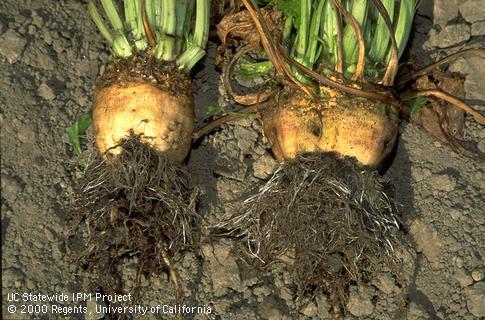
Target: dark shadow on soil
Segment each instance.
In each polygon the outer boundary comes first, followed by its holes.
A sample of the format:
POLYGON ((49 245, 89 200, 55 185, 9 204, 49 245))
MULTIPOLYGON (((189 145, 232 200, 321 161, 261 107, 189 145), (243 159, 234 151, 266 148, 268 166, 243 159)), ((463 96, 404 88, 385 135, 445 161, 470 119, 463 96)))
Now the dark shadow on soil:
MULTIPOLYGON (((414 199, 414 192, 411 183, 411 168, 412 164, 409 158, 409 155, 405 145, 399 138, 398 140, 395 155, 389 167, 386 171, 385 175, 390 181, 394 189, 394 197, 396 200, 401 219, 406 227, 410 221, 416 217, 416 212, 413 201, 414 199)), ((400 130, 402 132, 407 124, 402 124, 400 130)))
POLYGON ((414 302, 422 308, 427 313, 431 320, 442 320, 442 318, 438 317, 435 309, 429 297, 424 294, 421 290, 417 289, 415 284, 417 276, 421 268, 423 261, 424 257, 422 253, 418 253, 416 259, 416 264, 415 269, 409 290, 409 297, 410 301, 414 302))
MULTIPOLYGON (((418 216, 414 204, 414 191, 411 184, 411 168, 412 164, 409 158, 409 154, 403 142, 399 138, 396 150, 395 157, 385 175, 390 181, 394 188, 394 196, 396 200, 400 216, 406 233, 411 222, 418 216)), ((413 302, 420 306, 428 315, 432 319, 440 320, 436 315, 434 307, 429 298, 416 288, 416 277, 420 269, 422 257, 421 253, 416 255, 415 268, 408 290, 408 305, 413 302)), ((401 124, 401 131, 403 130, 407 124, 401 124)))
MULTIPOLYGON (((207 54, 201 65, 195 71, 193 79, 193 89, 195 104, 195 111, 196 127, 201 127, 209 121, 207 113, 210 105, 218 105, 220 74, 216 69, 214 62, 216 53, 217 45, 213 42, 208 42, 207 54)), ((191 152, 188 161, 188 168, 190 173, 193 174, 192 181, 202 189, 201 199, 199 205, 199 213, 202 217, 206 215, 211 205, 215 205, 217 201, 216 190, 216 180, 213 175, 217 154, 213 147, 205 143, 202 138, 193 143, 191 152)))
POLYGON ((220 72, 216 70, 215 61, 217 47, 216 43, 209 41, 207 48, 207 54, 201 64, 195 66, 193 72, 193 90, 195 102, 195 112, 196 126, 199 127, 206 123, 204 120, 207 118, 207 113, 209 109, 209 106, 218 104, 218 99, 220 95, 219 90, 220 76, 220 72))
MULTIPOLYGON (((215 149, 202 138, 193 143, 191 151, 187 161, 187 169, 193 184, 200 189, 197 212, 200 218, 196 222, 195 228, 199 230, 195 235, 194 247, 192 251, 196 256, 195 261, 197 271, 196 275, 189 279, 181 279, 189 287, 190 296, 185 298, 183 302, 188 305, 200 305, 204 304, 196 298, 196 293, 201 291, 202 284, 204 259, 200 253, 200 248, 201 238, 204 233, 203 229, 205 226, 204 218, 209 215, 212 209, 217 203, 217 193, 216 186, 217 180, 214 176, 215 161, 217 157, 217 153, 215 149)), ((196 66, 193 72, 193 90, 195 105, 195 117, 196 121, 195 126, 200 127, 207 123, 207 112, 210 105, 217 105, 219 96, 219 84, 220 74, 216 69, 214 62, 217 46, 214 42, 208 42, 207 54, 201 64, 196 66)), ((193 319, 195 314, 185 314, 184 319, 193 319)))
POLYGON ((10 218, 7 217, 1 220, 1 247, 3 247, 5 240, 5 238, 6 232, 10 224, 10 218))
MULTIPOLYGON (((409 153, 401 139, 398 139, 397 147, 395 151, 395 156, 385 174, 390 180, 395 189, 395 198, 398 203, 401 218, 405 229, 409 227, 410 223, 418 216, 414 203, 414 192, 411 181, 411 169, 412 163, 409 157, 409 153)), ((423 45, 427 41, 430 30, 434 28, 433 22, 434 20, 434 0, 429 1, 422 1, 418 9, 415 17, 413 29, 409 41, 410 44, 403 57, 403 61, 410 61, 414 66, 414 68, 419 68, 434 62, 430 55, 430 52, 424 50, 423 45)), ((428 297, 416 287, 416 277, 420 269, 422 262, 422 255, 417 253, 415 264, 415 270, 408 291, 408 306, 413 302, 422 308, 432 320, 442 320, 436 314, 436 310, 428 297)), ((401 129, 402 133, 408 124, 402 122, 401 129)))

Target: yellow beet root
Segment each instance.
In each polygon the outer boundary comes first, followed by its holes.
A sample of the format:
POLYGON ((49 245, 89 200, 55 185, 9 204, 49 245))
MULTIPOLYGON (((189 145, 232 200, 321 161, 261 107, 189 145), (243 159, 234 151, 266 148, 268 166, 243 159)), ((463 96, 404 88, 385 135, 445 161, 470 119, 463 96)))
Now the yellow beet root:
POLYGON ((392 150, 396 141, 398 129, 398 114, 392 106, 363 99, 341 95, 314 105, 300 95, 293 95, 289 94, 280 99, 277 106, 263 111, 261 115, 263 124, 263 130, 271 145, 276 158, 281 161, 294 158, 298 155, 309 152, 335 152, 343 156, 355 157, 363 166, 377 167, 392 150))
POLYGON ((128 138, 131 133, 141 136, 141 141, 150 144, 154 149, 166 155, 168 159, 174 162, 182 162, 190 150, 194 119, 194 105, 192 96, 188 94, 173 95, 151 83, 138 82, 130 83, 123 82, 111 84, 107 86, 96 89, 93 101, 93 124, 98 150, 104 155, 108 153, 114 155, 121 153, 121 147, 116 147, 122 140, 128 138))

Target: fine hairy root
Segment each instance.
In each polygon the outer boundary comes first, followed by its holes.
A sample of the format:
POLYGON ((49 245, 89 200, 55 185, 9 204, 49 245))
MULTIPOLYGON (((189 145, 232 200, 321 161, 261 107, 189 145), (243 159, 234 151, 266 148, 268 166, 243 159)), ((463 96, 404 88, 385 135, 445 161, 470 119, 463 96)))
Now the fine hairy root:
POLYGON ((307 153, 284 163, 279 167, 272 177, 259 191, 244 202, 243 209, 216 226, 246 240, 250 253, 256 262, 268 265, 280 258, 291 263, 299 289, 302 294, 313 293, 317 290, 323 290, 336 297, 337 303, 341 304, 345 299, 349 285, 369 281, 370 277, 381 267, 398 261, 393 251, 401 243, 400 227, 393 200, 386 193, 384 180, 375 172, 362 169, 354 159, 348 158, 343 159, 333 153, 307 153))
POLYGON ((139 136, 131 135, 128 139, 124 140, 117 146, 123 150, 119 155, 108 158, 96 152, 90 161, 77 187, 73 211, 76 219, 85 221, 88 229, 89 239, 81 261, 86 269, 97 269, 101 286, 105 292, 118 292, 122 290, 117 268, 125 258, 138 256, 138 275, 168 271, 172 273, 171 266, 167 264, 168 257, 192 244, 192 227, 197 216, 195 212, 197 192, 191 185, 187 173, 178 165, 172 163, 163 155, 155 151, 147 144, 142 142, 139 136))

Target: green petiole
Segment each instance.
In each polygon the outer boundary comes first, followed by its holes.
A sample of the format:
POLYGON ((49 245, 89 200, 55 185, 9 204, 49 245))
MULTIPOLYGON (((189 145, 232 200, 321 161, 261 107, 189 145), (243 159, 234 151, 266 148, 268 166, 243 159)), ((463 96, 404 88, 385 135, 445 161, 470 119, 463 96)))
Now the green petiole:
POLYGON ((196 19, 194 32, 192 37, 188 39, 188 45, 186 50, 179 57, 176 62, 180 67, 190 71, 195 64, 206 54, 204 49, 207 44, 209 32, 209 12, 210 4, 209 0, 196 0, 196 19))
MULTIPOLYGON (((408 41, 417 4, 420 0, 378 0, 382 3, 366 0, 327 0, 274 0, 275 6, 285 14, 286 20, 283 30, 282 42, 293 59, 310 68, 322 67, 331 70, 339 61, 343 62, 345 77, 351 77, 357 70, 357 64, 359 56, 359 39, 351 20, 347 18, 337 7, 338 1, 357 23, 362 34, 364 51, 363 70, 358 71, 372 78, 377 78, 387 71, 391 49, 391 35, 387 24, 381 13, 385 10, 390 19, 390 24, 394 22, 395 34, 399 57, 401 56, 408 41), (339 57, 338 36, 339 20, 342 28, 342 48, 341 57, 339 57)), ((293 74, 301 81, 307 83, 308 79, 301 75, 292 67, 293 74)))
POLYGON ((113 27, 116 32, 123 34, 124 30, 124 27, 117 10, 112 0, 101 0, 101 3, 104 9, 107 16, 113 27))
POLYGON ((161 25, 161 30, 164 34, 173 36, 175 35, 176 25, 176 1, 174 0, 163 0, 162 3, 162 7, 163 17, 161 25))
MULTIPOLYGON (((351 66, 357 62, 358 48, 358 43, 357 34, 350 22, 348 22, 344 29, 343 36, 343 41, 344 61, 347 66, 351 66)), ((368 5, 367 0, 354 0, 351 4, 351 8, 350 13, 356 20, 362 30, 364 30, 367 17, 368 5)))
POLYGON ((190 71, 197 62, 205 56, 205 50, 196 45, 190 45, 188 49, 177 59, 176 63, 182 68, 188 71, 190 71))
POLYGON ((160 25, 157 24, 158 37, 159 39, 155 51, 155 57, 162 60, 166 61, 170 61, 174 60, 177 54, 175 51, 175 27, 177 22, 176 19, 176 9, 175 0, 155 0, 158 6, 155 11, 156 13, 161 12, 161 18, 156 18, 155 20, 160 22, 160 25))
POLYGON ((101 33, 105 38, 110 45, 114 44, 113 43, 113 37, 109 30, 108 30, 101 17, 93 1, 88 2, 88 11, 91 17, 95 24, 98 28, 101 33))
MULTIPOLYGON (((154 5, 155 6, 156 5, 155 2, 157 0, 143 0, 144 2, 145 12, 147 20, 152 29, 156 28, 155 13, 154 5)), ((141 13, 140 16, 142 16, 141 13)))
POLYGON ((285 46, 287 46, 288 45, 290 40, 291 32, 293 25, 293 18, 290 16, 286 18, 283 31, 282 37, 282 41, 285 46))
POLYGON ((321 21, 324 4, 326 0, 319 0, 318 3, 317 9, 313 12, 310 25, 309 39, 308 48, 305 57, 306 66, 312 68, 314 65, 318 56, 318 52, 320 41, 319 35, 320 31, 321 21))
POLYGON ((322 25, 322 32, 321 32, 324 45, 325 46, 324 51, 327 57, 330 57, 333 64, 335 64, 337 60, 337 44, 336 40, 337 34, 337 14, 334 9, 331 0, 326 0, 323 12, 322 25))
MULTIPOLYGON (((374 62, 378 62, 382 61, 386 54, 389 46, 390 40, 390 34, 383 17, 378 12, 378 17, 375 28, 372 43, 370 47, 369 56, 374 62)), ((394 15, 395 0, 381 0, 388 14, 392 23, 394 15)))
POLYGON ((194 4, 194 0, 180 0, 176 2, 176 22, 177 20, 175 31, 175 51, 177 56, 179 55, 185 43, 184 34, 190 27, 190 25, 194 4))
POLYGON ((136 49, 141 50, 145 49, 148 45, 145 36, 145 34, 141 18, 141 5, 140 1, 136 0, 125 0, 124 3, 125 18, 127 26, 129 31, 130 37, 134 43, 136 49))
POLYGON ((208 40, 209 32, 209 20, 210 0, 196 0, 196 19, 194 35, 193 40, 195 44, 202 48, 206 46, 208 40))
POLYGON ((415 0, 401 0, 399 12, 399 16, 397 22, 395 33, 395 38, 397 43, 398 49, 398 57, 400 58, 403 52, 409 38, 410 32, 412 28, 412 23, 415 12, 416 11, 417 3, 415 0))
POLYGON ((102 34, 106 38, 112 49, 114 54, 119 57, 129 57, 132 53, 132 48, 126 37, 124 33, 124 27, 114 4, 111 0, 101 0, 104 10, 115 31, 115 35, 113 36, 104 23, 93 1, 90 1, 88 5, 88 10, 91 17, 102 34))
POLYGON ((301 12, 300 17, 300 23, 298 27, 298 30, 295 47, 295 60, 305 65, 305 55, 307 48, 308 41, 309 35, 309 18, 311 11, 311 0, 302 0, 300 8, 301 12))
POLYGON ((88 10, 91 17, 103 36, 109 43, 115 56, 123 58, 127 58, 133 54, 133 50, 143 50, 148 47, 148 43, 143 20, 143 13, 145 13, 148 24, 152 31, 155 39, 156 45, 153 51, 155 58, 167 61, 176 60, 177 64, 188 71, 205 55, 205 48, 208 41, 210 0, 123 0, 123 17, 120 16, 113 0, 100 0, 107 18, 110 22, 114 31, 109 30, 95 4, 95 0, 90 0, 88 4, 88 10), (195 5, 195 25, 192 31, 192 18, 195 5), (141 11, 144 6, 144 12, 141 11))
POLYGON ((152 20, 152 28, 155 32, 156 35, 159 36, 164 33, 161 30, 163 21, 165 20, 162 3, 162 0, 151 0, 153 1, 152 6, 153 13, 151 14, 153 15, 152 20))

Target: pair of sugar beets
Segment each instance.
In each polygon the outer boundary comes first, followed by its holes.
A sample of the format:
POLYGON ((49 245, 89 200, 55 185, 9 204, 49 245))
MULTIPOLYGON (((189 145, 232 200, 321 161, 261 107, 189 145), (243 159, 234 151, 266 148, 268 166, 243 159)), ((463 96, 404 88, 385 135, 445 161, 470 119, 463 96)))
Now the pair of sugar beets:
MULTIPOLYGON (((131 59, 143 52, 147 65, 164 69, 155 72, 146 66, 135 66, 135 70, 119 70, 119 68, 131 68, 134 64, 117 65, 118 70, 108 69, 94 95, 93 121, 95 128, 97 145, 101 153, 117 154, 121 150, 114 147, 131 132, 141 136, 157 150, 176 162, 183 161, 190 149, 194 118, 194 105, 190 85, 175 86, 204 55, 208 38, 210 1, 205 0, 165 1, 124 1, 124 22, 119 16, 117 9, 111 0, 100 0, 115 31, 108 30, 92 1, 89 5, 89 11, 96 24, 111 46, 115 58, 131 59), (195 25, 192 15, 195 6, 195 25)), ((286 17, 284 42, 289 44, 290 58, 312 70, 322 70, 331 66, 340 71, 343 78, 362 79, 367 71, 360 59, 367 61, 369 73, 382 71, 393 62, 392 54, 401 55, 408 39, 416 6, 415 1, 376 1, 377 6, 366 0, 344 1, 343 15, 337 6, 341 1, 285 1, 301 11, 286 17), (372 49, 368 52, 359 50, 360 37, 372 49), (396 27, 395 37, 390 36, 386 19, 396 27), (359 32, 354 29, 353 22, 360 24, 359 32), (381 10, 387 11, 387 17, 383 17, 381 10), (345 18, 351 19, 346 25, 345 18), (338 40, 340 34, 341 47, 338 40)), ((271 111, 261 115, 265 134, 270 141, 276 158, 281 161, 294 158, 299 154, 310 152, 335 152, 343 156, 355 157, 364 166, 377 167, 393 147, 396 138, 398 118, 392 107, 380 102, 350 98, 334 89, 318 87, 311 78, 293 67, 293 72, 307 89, 298 95, 286 94, 271 111)), ((388 77, 386 85, 391 84, 388 77)))
MULTIPOLYGON (((398 111, 387 99, 386 88, 391 86, 397 71, 397 62, 407 43, 416 6, 415 1, 379 0, 331 0, 271 1, 266 7, 281 11, 285 18, 277 37, 270 34, 256 2, 244 0, 244 4, 260 34, 263 46, 280 81, 281 90, 258 115, 274 155, 282 163, 272 178, 252 197, 241 203, 241 210, 217 226, 245 237, 253 256, 264 262, 291 253, 303 287, 311 287, 316 281, 329 289, 342 282, 342 273, 350 281, 356 281, 361 267, 359 263, 392 251, 396 244, 398 225, 393 204, 383 190, 381 178, 373 172, 392 151, 398 133, 398 111), (370 79, 377 91, 370 93, 361 88, 370 79), (311 272, 334 276, 315 279, 311 272)), ((184 161, 190 151, 194 126, 194 105, 189 72, 204 55, 209 33, 210 0, 123 0, 123 20, 119 8, 110 0, 99 0, 112 27, 108 28, 94 0, 89 3, 89 12, 100 31, 109 43, 115 58, 108 66, 94 92, 93 107, 93 124, 99 161, 89 164, 81 190, 80 205, 100 231, 88 255, 96 255, 99 263, 111 249, 144 253, 150 247, 152 258, 157 252, 165 256, 188 241, 194 203, 189 182, 171 177, 181 172, 173 168, 184 161), (142 219, 163 220, 152 228, 142 219), (110 227, 116 237, 103 239, 110 227), (145 237, 138 248, 134 237, 145 237), (107 221, 99 223, 99 215, 105 216, 107 221), (126 231, 127 226, 134 226, 135 231, 126 231), (124 231, 130 239, 119 237, 124 231), (122 231, 115 231, 118 223, 122 231)), ((113 253, 114 260, 121 256, 113 253)))
MULTIPOLYGON (((113 148, 131 132, 140 135, 157 150, 176 162, 183 161, 190 149, 194 118, 194 106, 190 86, 174 86, 175 82, 189 72, 194 65, 204 56, 209 30, 209 1, 195 1, 195 26, 192 20, 194 1, 124 1, 124 22, 120 18, 112 1, 101 1, 114 30, 109 32, 92 1, 89 5, 89 11, 96 24, 109 43, 116 58, 131 59, 143 52, 145 58, 148 65, 159 68, 164 63, 163 76, 153 77, 154 71, 146 67, 133 70, 109 70, 112 74, 105 74, 94 95, 93 119, 98 149, 102 153, 118 154, 120 148, 113 148)), ((294 158, 299 154, 310 152, 335 152, 343 156, 355 157, 364 166, 377 167, 393 147, 396 138, 398 121, 397 114, 392 107, 382 103, 349 97, 332 88, 312 86, 311 78, 293 67, 293 72, 308 89, 295 97, 294 93, 283 95, 271 112, 261 114, 265 134, 270 141, 276 158, 281 161, 294 158)), ((363 79, 366 68, 355 71, 357 65, 362 63, 359 48, 360 37, 366 37, 372 49, 363 57, 368 63, 370 72, 384 71, 391 62, 394 47, 401 54, 408 38, 416 5, 413 1, 385 1, 388 19, 397 26, 395 41, 390 35, 383 17, 370 1, 345 1, 353 21, 361 26, 357 33, 351 23, 341 24, 339 34, 336 22, 345 18, 332 1, 288 1, 299 5, 299 17, 288 16, 285 30, 290 30, 282 41, 293 43, 287 48, 292 59, 311 69, 318 70, 331 66, 340 71, 341 78, 363 79), (342 40, 340 48, 337 40, 340 34, 342 40), (395 6, 400 3, 399 11, 395 6)), ((128 68, 134 64, 119 65, 115 68, 128 68)))

